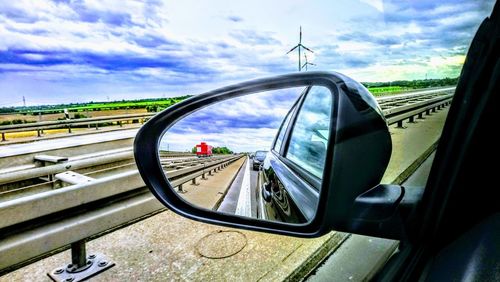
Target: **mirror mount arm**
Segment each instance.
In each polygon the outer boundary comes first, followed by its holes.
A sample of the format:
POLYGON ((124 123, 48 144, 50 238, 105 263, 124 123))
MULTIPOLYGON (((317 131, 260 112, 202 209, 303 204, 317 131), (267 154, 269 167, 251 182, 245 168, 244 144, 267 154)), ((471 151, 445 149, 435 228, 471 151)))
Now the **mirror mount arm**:
POLYGON ((380 184, 360 195, 356 198, 352 207, 352 214, 349 228, 351 232, 372 236, 383 237, 395 239, 409 239, 410 230, 415 224, 415 215, 423 194, 423 188, 419 187, 406 188, 398 185, 380 184))

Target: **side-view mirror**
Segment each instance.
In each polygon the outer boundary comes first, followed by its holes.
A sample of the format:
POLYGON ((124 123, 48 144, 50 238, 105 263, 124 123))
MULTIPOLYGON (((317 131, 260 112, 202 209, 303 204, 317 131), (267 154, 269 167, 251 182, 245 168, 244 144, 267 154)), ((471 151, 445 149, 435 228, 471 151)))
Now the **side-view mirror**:
POLYGON ((376 220, 387 220, 386 216, 396 209, 403 193, 399 186, 379 185, 391 155, 392 145, 387 123, 375 99, 362 85, 339 73, 309 72, 256 80, 226 87, 192 97, 168 108, 151 119, 140 129, 134 144, 135 157, 141 176, 152 192, 165 206, 183 216, 208 223, 297 236, 319 236, 333 229, 375 235, 384 234, 376 220), (193 152, 181 157, 170 157, 168 151, 193 152))

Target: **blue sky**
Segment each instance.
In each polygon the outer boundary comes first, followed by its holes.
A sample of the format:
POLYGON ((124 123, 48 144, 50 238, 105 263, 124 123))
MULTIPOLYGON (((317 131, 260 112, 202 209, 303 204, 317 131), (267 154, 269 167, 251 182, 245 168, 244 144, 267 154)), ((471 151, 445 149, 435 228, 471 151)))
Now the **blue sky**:
POLYGON ((232 1, 228 0, 208 1, 182 1, 56 0, 17 0, 0 2, 0 106, 22 105, 22 96, 26 96, 27 105, 58 103, 130 99, 152 97, 165 97, 200 93, 235 82, 297 71, 297 53, 284 54, 298 42, 298 28, 302 24, 304 34, 303 43, 316 52, 308 55, 309 60, 317 65, 309 69, 339 71, 359 81, 382 81, 402 79, 434 78, 458 75, 471 39, 481 20, 490 13, 494 1, 367 0, 311 1, 232 1))
POLYGON ((175 151, 189 151, 197 144, 203 141, 212 146, 220 147, 225 146, 236 152, 249 152, 269 149, 282 121, 304 89, 303 87, 296 87, 253 94, 220 102, 206 107, 182 119, 166 132, 161 141, 161 149, 175 151))

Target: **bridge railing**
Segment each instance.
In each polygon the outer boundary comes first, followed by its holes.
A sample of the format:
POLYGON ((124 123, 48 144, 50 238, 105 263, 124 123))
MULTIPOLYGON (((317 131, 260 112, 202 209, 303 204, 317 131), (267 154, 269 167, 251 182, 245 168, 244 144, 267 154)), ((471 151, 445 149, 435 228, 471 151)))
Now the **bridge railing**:
POLYGON ((94 127, 98 130, 99 124, 109 122, 117 122, 120 126, 122 121, 130 121, 137 120, 143 123, 146 119, 150 118, 157 113, 142 113, 140 114, 133 114, 109 116, 105 116, 88 118, 74 119, 51 121, 46 121, 22 124, 0 126, 0 132, 2 136, 2 141, 6 141, 5 133, 36 131, 38 136, 41 136, 41 131, 49 129, 59 129, 63 128, 67 129, 71 133, 72 128, 78 126, 86 125, 90 126, 94 125, 94 127))
MULTIPOLYGON (((0 213, 2 217, 0 221, 0 275, 61 250, 67 248, 73 243, 84 241, 149 216, 164 209, 163 205, 158 202, 145 186, 137 170, 133 170, 98 179, 85 183, 73 185, 12 200, 0 202, 0 213)), ((167 177, 173 179, 172 185, 177 187, 204 173, 220 169, 239 159, 243 155, 232 155, 207 161, 202 165, 167 171, 167 177)))

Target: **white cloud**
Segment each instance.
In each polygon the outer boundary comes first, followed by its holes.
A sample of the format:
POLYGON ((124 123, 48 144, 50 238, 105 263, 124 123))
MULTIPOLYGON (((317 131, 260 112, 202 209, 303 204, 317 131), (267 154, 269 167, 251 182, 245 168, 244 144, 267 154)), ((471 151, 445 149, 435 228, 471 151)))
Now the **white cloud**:
POLYGON ((303 91, 302 87, 251 94, 224 101, 211 105, 191 114, 179 121, 162 137, 161 148, 179 151, 190 151, 193 146, 203 141, 215 147, 225 146, 234 151, 241 152, 247 152, 270 149, 271 144, 283 119, 290 110, 296 100, 303 91))
POLYGON ((270 1, 258 0, 246 2, 222 0, 218 3, 193 1, 140 1, 96 0, 74 1, 21 0, 0 2, 0 49, 5 55, 0 58, 0 87, 5 88, 10 83, 35 84, 35 81, 20 82, 33 75, 39 81, 51 82, 51 93, 33 92, 20 84, 17 92, 12 84, 7 87, 19 95, 31 96, 33 101, 46 100, 44 96, 51 94, 65 95, 72 86, 82 99, 96 100, 104 95, 120 98, 171 96, 203 92, 231 83, 254 78, 297 71, 297 53, 285 54, 298 40, 298 26, 303 26, 303 44, 316 51, 308 56, 309 61, 316 64, 311 70, 339 71, 367 81, 421 78, 430 71, 436 75, 458 75, 459 65, 445 60, 429 62, 429 58, 463 56, 470 42, 474 30, 488 13, 493 1, 446 1, 442 3, 423 1, 340 0, 333 3, 326 0, 310 2, 270 1), (65 76, 56 77, 62 68, 65 76))

